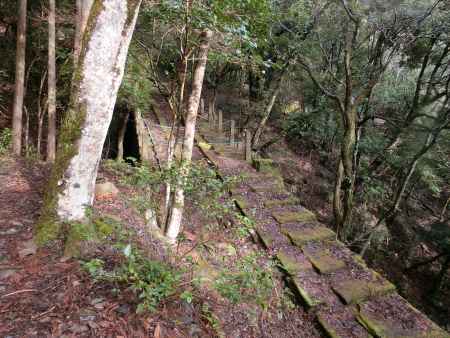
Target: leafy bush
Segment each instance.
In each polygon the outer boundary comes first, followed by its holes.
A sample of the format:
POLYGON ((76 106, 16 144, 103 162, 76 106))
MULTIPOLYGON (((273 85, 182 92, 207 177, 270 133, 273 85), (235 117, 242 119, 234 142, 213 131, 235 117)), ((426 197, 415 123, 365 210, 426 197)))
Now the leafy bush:
POLYGON ((139 313, 146 311, 155 311, 161 301, 175 293, 181 277, 181 273, 176 273, 172 268, 159 261, 149 260, 143 257, 138 251, 127 245, 123 250, 125 261, 122 265, 111 271, 106 271, 104 268, 105 263, 99 259, 94 259, 84 263, 83 267, 95 280, 99 281, 114 282, 126 286, 134 292, 140 300, 136 311, 139 313))
POLYGON ((4 128, 0 133, 0 155, 6 154, 8 152, 11 145, 12 139, 12 134, 11 129, 7 128, 4 128))

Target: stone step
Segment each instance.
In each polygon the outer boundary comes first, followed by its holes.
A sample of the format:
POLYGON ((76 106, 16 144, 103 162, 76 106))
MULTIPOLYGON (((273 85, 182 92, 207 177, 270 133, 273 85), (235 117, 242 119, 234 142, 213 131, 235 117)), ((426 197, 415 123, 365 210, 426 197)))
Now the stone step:
POLYGON ((282 226, 281 231, 289 237, 292 242, 300 248, 304 245, 310 242, 324 241, 331 240, 335 239, 336 235, 332 230, 318 223, 311 223, 309 224, 298 224, 282 226))
POLYGON ((284 185, 279 183, 280 182, 269 182, 265 183, 254 183, 248 184, 251 190, 257 193, 275 192, 280 193, 285 192, 285 190, 284 185))
POLYGON ((321 327, 322 327, 329 337, 334 338, 360 338, 373 337, 358 321, 355 314, 357 313, 357 308, 340 305, 331 307, 324 307, 317 312, 317 319, 321 327))
POLYGON ((292 279, 296 290, 305 304, 310 308, 313 308, 319 305, 328 306, 333 306, 341 304, 340 300, 330 288, 329 283, 326 277, 317 273, 313 269, 298 271, 297 273, 292 279))
POLYGON ((256 232, 263 243, 265 247, 269 249, 278 248, 282 246, 286 246, 290 244, 288 239, 279 232, 277 224, 273 223, 268 223, 266 224, 258 224, 255 229, 256 232))
POLYGON ((371 270, 367 270, 367 274, 360 276, 356 276, 352 278, 352 270, 345 270, 341 277, 333 276, 334 281, 331 282, 334 292, 342 298, 346 304, 358 304, 373 298, 394 292, 396 289, 394 285, 371 270))
POLYGON ((300 204, 300 202, 297 198, 293 197, 289 198, 268 200, 264 202, 265 207, 271 209, 271 208, 275 208, 300 204))
POLYGON ((311 264, 306 257, 299 248, 294 246, 290 245, 280 248, 276 254, 276 258, 281 262, 282 267, 287 273, 291 275, 295 275, 301 271, 307 270, 313 268, 311 264))
POLYGON ((328 274, 337 271, 346 267, 346 263, 345 262, 334 257, 328 252, 323 252, 314 254, 310 254, 305 251, 305 256, 309 259, 313 266, 322 274, 328 274))
POLYGON ((273 212, 273 217, 281 224, 291 223, 316 221, 316 217, 315 214, 310 211, 306 209, 302 209, 304 210, 297 212, 285 211, 277 212, 273 212))
POLYGON ((450 334, 439 327, 402 298, 397 294, 393 294, 369 301, 359 306, 359 312, 357 316, 359 322, 366 327, 368 331, 376 337, 395 338, 401 337, 408 338, 449 338, 450 334))

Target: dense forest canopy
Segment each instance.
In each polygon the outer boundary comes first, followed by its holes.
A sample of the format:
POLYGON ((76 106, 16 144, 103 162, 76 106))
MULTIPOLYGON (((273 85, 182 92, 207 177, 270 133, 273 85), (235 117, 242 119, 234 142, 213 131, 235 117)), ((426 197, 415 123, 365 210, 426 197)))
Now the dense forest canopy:
POLYGON ((160 230, 162 240, 169 249, 179 246, 196 207, 218 220, 228 219, 219 212, 230 208, 222 195, 224 188, 235 194, 220 169, 207 155, 210 146, 238 163, 252 163, 259 171, 268 163, 302 205, 318 213, 318 220, 334 230, 338 240, 370 262, 371 266, 405 283, 401 294, 409 300, 413 295, 415 273, 425 268, 430 287, 417 302, 442 324, 450 313, 449 289, 450 241, 450 2, 443 0, 91 0, 0 0, 0 158, 22 158, 48 166, 46 190, 33 230, 36 243, 44 247, 60 241, 66 256, 82 256, 85 244, 96 236, 94 224, 98 183, 103 177, 104 166, 126 174, 142 195, 138 208, 148 224, 160 230), (222 179, 220 184, 198 166, 200 156, 208 157, 222 179))

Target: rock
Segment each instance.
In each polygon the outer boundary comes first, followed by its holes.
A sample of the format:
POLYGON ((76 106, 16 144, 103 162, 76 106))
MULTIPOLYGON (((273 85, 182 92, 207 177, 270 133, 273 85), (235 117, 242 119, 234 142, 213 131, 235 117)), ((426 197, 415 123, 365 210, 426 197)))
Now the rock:
MULTIPOLYGON (((10 221, 10 224, 15 227, 21 227, 24 225, 20 222, 16 221, 10 221)), ((28 220, 24 220, 24 222, 26 221, 30 221, 28 220)))
POLYGON ((157 218, 156 213, 152 210, 154 209, 147 209, 145 212, 145 220, 148 227, 154 228, 158 228, 157 218))
POLYGON ((3 280, 8 278, 12 276, 16 273, 17 270, 15 269, 2 269, 4 270, 0 270, 0 280, 3 280))
POLYGON ((90 310, 82 310, 80 313, 80 321, 94 321, 96 317, 96 313, 90 310))
POLYGON ((104 298, 96 298, 91 301, 91 305, 95 306, 93 307, 100 310, 105 308, 106 303, 104 298))
POLYGON ((0 232, 0 235, 13 235, 18 233, 20 231, 16 228, 10 228, 8 229, 0 232))
POLYGON ((101 200, 102 199, 114 198, 118 195, 119 191, 115 185, 111 182, 103 182, 105 183, 100 183, 96 184, 95 189, 95 196, 96 198, 101 200))
POLYGON ((129 313, 130 311, 130 306, 128 304, 124 304, 120 306, 115 310, 115 311, 119 313, 120 314, 125 315, 129 313))
POLYGON ((37 247, 33 240, 32 239, 27 241, 26 241, 21 245, 22 249, 18 251, 19 257, 22 259, 27 256, 36 254, 37 248, 37 247))

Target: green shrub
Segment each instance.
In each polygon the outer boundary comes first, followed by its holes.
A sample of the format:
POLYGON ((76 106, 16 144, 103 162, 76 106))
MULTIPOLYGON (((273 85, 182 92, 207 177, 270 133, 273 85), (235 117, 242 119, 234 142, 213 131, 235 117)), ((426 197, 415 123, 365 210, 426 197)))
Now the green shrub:
POLYGON ((12 139, 12 132, 10 128, 4 128, 0 133, 0 155, 6 154, 9 150, 11 145, 12 139))
MULTIPOLYGON (((114 282, 125 286, 130 289, 137 295, 139 302, 137 309, 138 313, 146 311, 155 311, 161 301, 174 294, 181 278, 181 273, 177 273, 170 267, 162 262, 146 259, 136 250, 128 244, 123 250, 125 261, 123 264, 111 271, 104 270, 104 262, 99 259, 94 259, 82 264, 84 268, 96 281, 114 282)), ((188 295, 184 294, 185 298, 188 295)))

